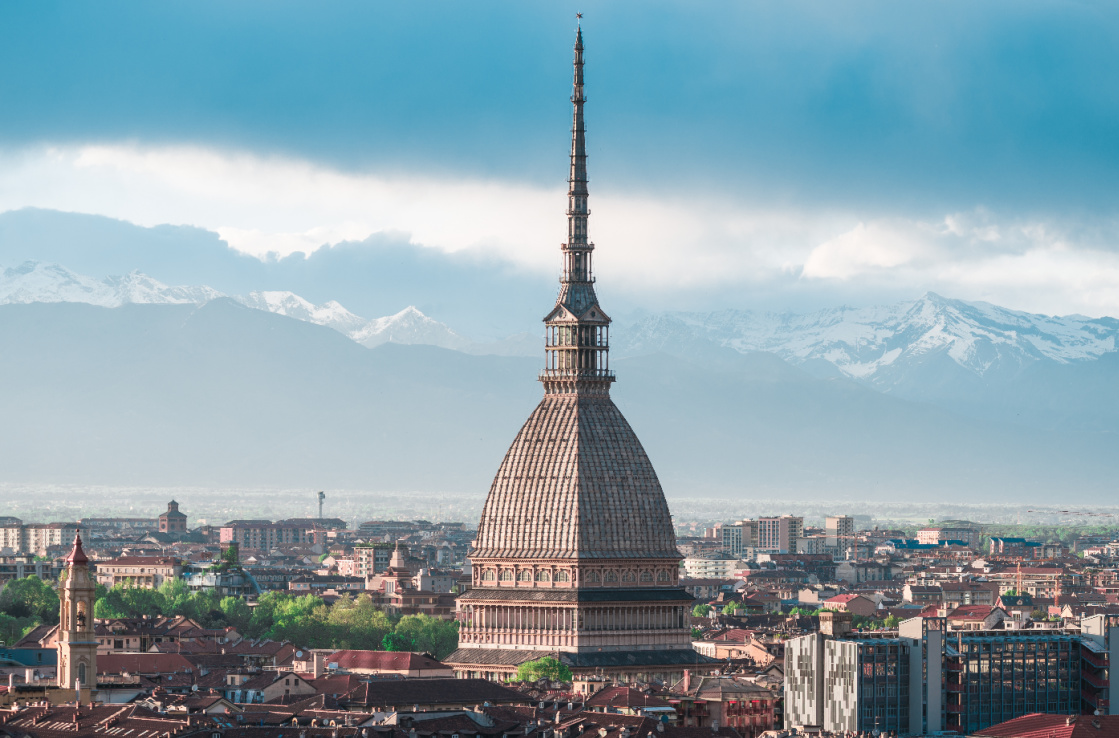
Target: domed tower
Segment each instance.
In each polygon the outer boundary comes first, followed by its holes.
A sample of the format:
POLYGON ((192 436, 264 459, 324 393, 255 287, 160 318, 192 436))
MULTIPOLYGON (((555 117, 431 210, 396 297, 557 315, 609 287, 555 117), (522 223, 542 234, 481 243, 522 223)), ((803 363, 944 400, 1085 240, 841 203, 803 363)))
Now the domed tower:
POLYGON ((578 29, 574 52, 573 118, 567 215, 567 240, 562 246, 562 272, 558 301, 546 317, 546 366, 541 375, 545 395, 513 442, 492 483, 470 556, 473 570, 472 589, 457 599, 461 647, 446 660, 462 676, 502 678, 526 661, 554 654, 575 672, 633 678, 670 678, 707 661, 691 649, 687 608, 692 598, 678 586, 679 555, 667 502, 648 456, 608 393, 615 378, 609 367, 609 319, 595 296, 589 217, 584 120, 583 40, 578 29))
POLYGON ((94 631, 95 584, 89 570, 88 559, 83 549, 79 533, 75 538, 71 552, 66 558, 65 580, 59 588, 60 608, 60 619, 57 644, 58 652, 57 676, 59 688, 71 688, 90 689, 96 687, 97 663, 97 641, 94 631))

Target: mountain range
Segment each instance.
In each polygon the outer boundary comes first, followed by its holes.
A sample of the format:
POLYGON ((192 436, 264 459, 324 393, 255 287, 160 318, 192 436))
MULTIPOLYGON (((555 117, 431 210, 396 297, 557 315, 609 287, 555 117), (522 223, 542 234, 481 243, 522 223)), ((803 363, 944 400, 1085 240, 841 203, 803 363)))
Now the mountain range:
MULTIPOLYGON (((717 362, 727 353, 768 352, 818 378, 847 378, 886 394, 934 404, 970 416, 1023 420, 1049 427, 1062 425, 1107 430, 1113 406, 1099 400, 1113 396, 1111 366, 1118 358, 1119 319, 1047 316, 1006 309, 986 303, 952 300, 930 292, 918 300, 880 307, 827 309, 806 314, 729 310, 706 313, 668 312, 642 317, 615 327, 613 349, 615 358, 661 353, 691 360, 701 357, 717 362), (1077 379, 1072 385, 1060 381, 1065 377, 1077 379)), ((0 304, 76 302, 111 308, 127 304, 200 304, 226 296, 245 306, 330 328, 369 348, 387 343, 428 345, 473 354, 540 356, 540 338, 524 332, 499 341, 475 342, 409 305, 393 315, 369 319, 356 315, 334 300, 317 305, 289 291, 258 291, 228 296, 206 286, 168 286, 138 271, 99 280, 73 272, 60 265, 31 261, 0 271, 0 304)))
MULTIPOLYGON (((484 491, 508 444, 538 398, 539 338, 522 334, 497 342, 473 341, 410 306, 384 318, 361 318, 334 300, 316 304, 288 291, 256 291, 230 296, 205 286, 169 286, 139 271, 98 279, 75 273, 56 263, 28 262, 0 271, 0 382, 12 390, 0 396, 4 481, 159 485, 326 486, 399 491, 484 491)), ((736 311, 705 313, 666 312, 618 322, 612 331, 617 403, 636 428, 671 494, 886 498, 905 493, 960 500, 982 495, 1038 501, 1071 491, 1090 499, 1114 494, 1114 437, 1119 428, 1117 320, 1033 315, 929 294, 913 302, 878 308, 825 310, 805 315, 736 311)))

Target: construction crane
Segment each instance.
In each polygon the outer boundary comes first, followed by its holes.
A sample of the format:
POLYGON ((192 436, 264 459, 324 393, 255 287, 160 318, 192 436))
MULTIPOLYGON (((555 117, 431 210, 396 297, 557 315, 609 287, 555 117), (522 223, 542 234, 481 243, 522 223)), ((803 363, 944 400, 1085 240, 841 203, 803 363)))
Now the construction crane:
POLYGON ((317 495, 319 510, 318 518, 321 523, 323 516, 323 504, 326 497, 324 491, 318 491, 317 495))

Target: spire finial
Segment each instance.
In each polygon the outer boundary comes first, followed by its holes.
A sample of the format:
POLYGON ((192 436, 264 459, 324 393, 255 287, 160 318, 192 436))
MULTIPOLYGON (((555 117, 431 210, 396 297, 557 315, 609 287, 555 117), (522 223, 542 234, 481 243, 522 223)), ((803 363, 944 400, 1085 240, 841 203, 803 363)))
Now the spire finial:
POLYGON ((66 557, 65 561, 71 564, 84 564, 88 563, 88 558, 84 552, 80 532, 76 532, 71 553, 66 557))
MULTIPOLYGON (((577 27, 573 59, 572 125, 569 173, 567 241, 562 245, 563 265, 560 293, 555 307, 544 320, 548 327, 546 346, 547 365, 542 376, 546 393, 584 393, 607 394, 614 375, 608 369, 608 328, 610 320, 599 307, 595 292, 592 265, 593 244, 588 236, 588 186, 584 115, 584 49, 581 27, 577 27)), ((583 16, 577 12, 577 21, 583 16)))

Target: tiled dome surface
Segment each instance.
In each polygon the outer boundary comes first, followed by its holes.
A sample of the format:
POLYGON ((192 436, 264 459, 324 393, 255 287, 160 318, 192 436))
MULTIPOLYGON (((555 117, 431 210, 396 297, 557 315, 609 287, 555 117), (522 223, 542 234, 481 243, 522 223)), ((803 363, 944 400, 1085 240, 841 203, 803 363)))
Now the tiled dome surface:
POLYGON ((653 467, 631 427, 607 395, 568 395, 547 395, 522 428, 508 452, 494 480, 483 511, 473 557, 536 558, 679 558, 669 509, 653 467))

